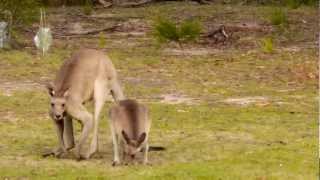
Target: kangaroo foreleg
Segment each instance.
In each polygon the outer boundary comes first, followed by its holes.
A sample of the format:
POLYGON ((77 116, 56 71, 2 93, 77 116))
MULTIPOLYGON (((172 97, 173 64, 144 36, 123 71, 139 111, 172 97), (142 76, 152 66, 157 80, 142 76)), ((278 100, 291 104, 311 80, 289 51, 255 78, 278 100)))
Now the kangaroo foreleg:
POLYGON ((115 166, 120 164, 119 146, 119 138, 118 140, 116 133, 115 135, 115 130, 112 124, 110 125, 111 131, 112 140, 113 144, 114 158, 112 165, 115 166))
POLYGON ((72 149, 75 145, 74 140, 74 136, 72 120, 71 116, 67 115, 64 119, 63 126, 64 124, 63 135, 63 141, 66 149, 68 150, 72 149))
POLYGON ((54 155, 55 157, 59 157, 66 152, 65 146, 64 145, 63 136, 64 122, 62 121, 54 121, 55 127, 56 127, 56 131, 58 139, 58 147, 55 148, 51 151, 47 153, 42 154, 43 157, 48 157, 46 156, 54 155))
POLYGON ((148 157, 149 145, 147 141, 144 148, 144 153, 143 164, 146 165, 150 162, 148 162, 148 157))
POLYGON ((91 114, 89 113, 81 103, 77 103, 73 102, 75 103, 70 104, 68 108, 68 110, 71 116, 79 120, 81 123, 83 127, 82 130, 79 140, 78 144, 76 144, 75 151, 76 158, 79 160, 89 158, 89 153, 85 153, 85 155, 81 155, 81 151, 83 147, 83 146, 87 140, 91 131, 92 131, 93 123, 93 118, 91 114))

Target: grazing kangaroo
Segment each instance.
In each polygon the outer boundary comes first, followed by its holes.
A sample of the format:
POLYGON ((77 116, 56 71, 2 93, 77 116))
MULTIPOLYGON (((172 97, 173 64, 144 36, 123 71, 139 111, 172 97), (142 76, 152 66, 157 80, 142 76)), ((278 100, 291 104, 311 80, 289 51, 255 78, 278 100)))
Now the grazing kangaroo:
POLYGON ((117 73, 112 63, 106 55, 99 51, 87 49, 83 49, 74 53, 70 59, 64 62, 57 74, 54 83, 47 86, 51 99, 50 115, 56 126, 59 143, 58 148, 43 156, 52 154, 56 156, 59 156, 68 150, 74 147, 74 141, 72 121, 73 118, 78 120, 82 125, 82 131, 78 142, 75 147, 75 154, 78 159, 87 159, 98 150, 98 137, 99 115, 109 92, 116 101, 124 99, 124 95, 117 79, 117 73), (82 152, 83 146, 93 129, 93 137, 90 145, 90 149, 83 156, 82 152), (94 100, 94 116, 88 112, 83 103, 94 100))
POLYGON ((123 100, 120 101, 110 109, 111 131, 113 143, 114 151, 114 158, 113 165, 117 165, 121 163, 119 156, 119 149, 121 148, 123 160, 124 161, 127 159, 134 160, 137 153, 143 149, 144 155, 143 164, 148 164, 148 149, 149 151, 148 136, 151 122, 148 116, 148 109, 143 105, 139 104, 134 100, 123 100))

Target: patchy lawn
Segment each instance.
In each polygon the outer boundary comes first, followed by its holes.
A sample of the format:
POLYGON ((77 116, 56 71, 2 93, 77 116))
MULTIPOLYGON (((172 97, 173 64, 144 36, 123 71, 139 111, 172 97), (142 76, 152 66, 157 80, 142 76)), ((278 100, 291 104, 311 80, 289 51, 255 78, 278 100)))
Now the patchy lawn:
MULTIPOLYGON (((89 179, 94 178, 109 179, 113 178, 130 179, 316 179, 319 173, 318 153, 318 79, 317 24, 318 20, 317 9, 305 7, 293 10, 287 9, 289 25, 284 31, 270 25, 268 21, 268 13, 273 7, 216 5, 207 5, 197 6, 187 3, 167 2, 139 8, 114 8, 106 10, 100 9, 87 18, 75 18, 82 13, 79 8, 59 9, 50 9, 48 15, 55 34, 60 28, 72 29, 75 22, 85 27, 93 27, 106 23, 121 23, 120 29, 103 33, 107 45, 99 47, 99 35, 84 37, 55 39, 54 46, 46 57, 42 57, 31 47, 19 50, 0 51, 0 140, 0 178, 10 178, 44 179, 48 178, 63 179, 89 179), (136 98, 150 106, 153 123, 151 131, 151 145, 165 146, 168 150, 160 152, 150 152, 151 166, 133 166, 111 167, 112 149, 107 114, 110 103, 106 105, 101 122, 99 152, 91 160, 77 162, 72 153, 65 159, 42 158, 41 153, 57 144, 54 127, 48 116, 48 97, 44 88, 44 83, 50 81, 63 61, 75 49, 81 47, 102 48, 111 58, 117 68, 126 95, 131 98, 136 98), (182 50, 174 44, 160 45, 152 39, 151 31, 152 20, 159 15, 167 15, 173 18, 182 19, 197 17, 203 24, 205 33, 220 24, 229 24, 247 22, 253 22, 274 29, 270 32, 234 32, 235 39, 225 44, 213 45, 203 43, 202 39, 197 43, 185 45, 182 50), (264 53, 259 43, 263 37, 273 37, 275 41, 274 53, 264 53)), ((26 45, 31 46, 32 34, 25 33, 26 45)), ((75 132, 79 135, 80 128, 78 124, 75 132)))

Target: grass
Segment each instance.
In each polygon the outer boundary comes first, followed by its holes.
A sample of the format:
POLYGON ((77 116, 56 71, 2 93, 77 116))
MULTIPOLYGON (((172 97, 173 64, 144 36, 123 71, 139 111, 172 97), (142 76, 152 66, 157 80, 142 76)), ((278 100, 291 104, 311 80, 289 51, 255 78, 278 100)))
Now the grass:
POLYGON ((154 24, 154 33, 153 33, 156 39, 161 43, 170 41, 175 42, 181 44, 181 43, 192 42, 199 38, 201 31, 201 27, 199 22, 195 20, 186 20, 181 23, 181 24, 177 25, 174 21, 167 19, 158 19, 154 24))
MULTIPOLYGON (((192 56, 167 54, 162 48, 156 47, 150 34, 140 37, 120 36, 112 33, 104 37, 100 35, 96 38, 75 39, 70 47, 59 46, 63 41, 57 42, 44 59, 32 50, 0 51, 0 136, 0 178, 19 179, 151 179, 316 179, 319 173, 317 150, 318 123, 317 125, 318 109, 317 50, 315 46, 306 46, 310 42, 316 41, 310 36, 318 29, 311 24, 310 28, 303 28, 305 37, 298 35, 284 42, 281 35, 275 33, 272 37, 278 39, 276 50, 272 53, 263 53, 259 45, 251 47, 225 47, 221 50, 196 44, 185 48, 186 52, 195 48, 206 48, 216 53, 192 56), (76 162, 72 153, 65 159, 41 158, 41 153, 47 149, 55 147, 57 143, 53 125, 48 115, 49 100, 45 90, 41 85, 25 86, 29 81, 43 84, 51 79, 63 61, 79 44, 91 46, 107 46, 108 53, 117 68, 127 97, 136 98, 147 104, 150 109, 153 122, 150 137, 151 145, 162 145, 168 149, 163 152, 150 152, 151 166, 135 166, 111 167, 112 150, 107 113, 110 103, 106 104, 101 120, 100 137, 100 151, 92 160, 76 162), (170 104, 162 101, 161 95, 179 94, 196 99, 193 103, 170 104), (267 98, 266 102, 254 102, 247 105, 239 105, 225 102, 226 99, 252 97, 261 96, 267 98), (106 40, 101 42, 101 36, 106 40)), ((204 25, 208 25, 210 19, 228 23, 245 21, 256 18, 258 22, 264 22, 263 13, 268 7, 243 7, 246 11, 233 7, 206 5, 196 6, 185 3, 162 3, 152 6, 137 8, 113 8, 109 10, 122 19, 126 19, 132 15, 143 16, 142 21, 149 22, 149 17, 158 10, 171 17, 180 16, 186 19, 190 13, 200 18, 204 25), (215 16, 228 10, 225 16, 215 16), (175 5, 182 5, 175 9, 175 5), (207 11, 214 12, 208 15, 207 11)), ((288 18, 300 17, 308 21, 314 19, 317 9, 301 8, 288 11, 288 18)), ((291 34, 297 32, 302 23, 293 23, 288 29, 291 34)), ((262 39, 266 34, 253 34, 253 38, 262 39)), ((77 138, 81 129, 75 121, 77 138)), ((168 43, 168 49, 175 48, 168 43)))
POLYGON ((287 17, 286 13, 283 8, 275 8, 271 11, 269 19, 272 25, 284 25, 288 23, 287 17))
POLYGON ((45 93, 33 92, 16 92, 12 97, 1 95, 0 105, 2 112, 10 112, 14 114, 10 119, 2 119, 7 124, 2 124, 0 128, 7 131, 0 142, 3 146, 3 153, 1 154, 0 173, 2 177, 36 177, 40 179, 51 177, 59 178, 92 177, 117 177, 139 179, 142 175, 146 179, 162 178, 179 179, 184 178, 226 178, 253 179, 262 177, 280 179, 286 178, 306 179, 312 179, 316 177, 317 166, 315 162, 316 156, 315 152, 317 148, 315 136, 317 124, 314 110, 295 108, 290 106, 276 107, 271 105, 267 107, 252 106, 239 109, 238 107, 222 105, 213 106, 209 105, 192 106, 180 105, 168 105, 156 103, 148 103, 152 113, 153 124, 151 136, 151 144, 161 144, 168 148, 167 152, 151 152, 150 156, 153 166, 122 167, 112 168, 110 164, 112 154, 107 121, 105 113, 101 120, 100 137, 101 151, 98 158, 82 162, 77 162, 72 159, 43 159, 38 156, 44 149, 55 146, 56 140, 51 122, 44 112, 47 108, 47 98, 45 93), (19 171, 13 170, 15 166, 19 171), (30 128, 35 130, 30 133, 30 128))
POLYGON ((272 53, 274 51, 274 47, 272 38, 266 38, 262 39, 260 43, 261 43, 261 49, 264 51, 262 52, 268 53, 272 53))

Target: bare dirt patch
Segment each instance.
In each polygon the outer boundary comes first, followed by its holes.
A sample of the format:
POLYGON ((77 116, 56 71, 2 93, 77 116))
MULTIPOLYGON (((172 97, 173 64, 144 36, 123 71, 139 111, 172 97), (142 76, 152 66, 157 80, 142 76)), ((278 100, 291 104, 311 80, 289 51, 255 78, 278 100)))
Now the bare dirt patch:
POLYGON ((3 94, 7 96, 11 96, 13 91, 21 90, 25 91, 32 90, 39 90, 44 89, 44 85, 38 82, 30 81, 7 81, 5 82, 0 82, 0 90, 3 94))
POLYGON ((216 132, 214 135, 217 140, 221 140, 223 141, 227 140, 229 143, 230 141, 239 142, 237 141, 251 143, 255 142, 254 138, 251 134, 243 132, 237 132, 239 133, 223 131, 218 131, 220 132, 216 132))
POLYGON ((160 96, 161 98, 160 102, 162 103, 169 104, 181 104, 194 105, 199 104, 199 99, 192 98, 185 95, 177 94, 165 94, 160 96))
POLYGON ((266 97, 258 96, 254 96, 256 97, 249 97, 233 98, 229 98, 222 101, 223 102, 229 104, 231 104, 243 106, 247 106, 253 104, 262 105, 269 104, 270 102, 270 100, 266 97))
POLYGON ((198 48, 188 49, 183 49, 167 48, 163 50, 164 54, 171 55, 173 55, 178 56, 183 55, 200 56, 216 54, 221 51, 217 49, 198 48))

